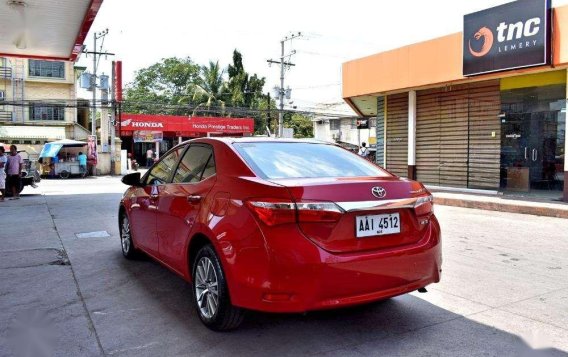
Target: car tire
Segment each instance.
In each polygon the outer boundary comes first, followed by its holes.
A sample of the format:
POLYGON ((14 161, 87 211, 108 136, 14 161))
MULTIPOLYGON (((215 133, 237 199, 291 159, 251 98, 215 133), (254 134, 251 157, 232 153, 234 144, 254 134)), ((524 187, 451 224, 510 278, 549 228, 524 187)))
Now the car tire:
POLYGON ((212 245, 207 244, 199 250, 193 262, 192 270, 193 284, 192 288, 195 308, 199 317, 206 327, 215 331, 226 331, 236 329, 242 322, 246 311, 231 304, 228 288, 225 277, 218 257, 212 245))
POLYGON ((60 177, 60 178, 64 179, 68 179, 70 176, 70 172, 69 172, 65 170, 64 170, 62 171, 61 171, 59 175, 60 177))
POLYGON ((122 213, 120 221, 119 230, 120 234, 121 246, 123 256, 128 259, 134 259, 138 258, 139 254, 134 245, 132 237, 130 222, 128 216, 124 213, 122 213))

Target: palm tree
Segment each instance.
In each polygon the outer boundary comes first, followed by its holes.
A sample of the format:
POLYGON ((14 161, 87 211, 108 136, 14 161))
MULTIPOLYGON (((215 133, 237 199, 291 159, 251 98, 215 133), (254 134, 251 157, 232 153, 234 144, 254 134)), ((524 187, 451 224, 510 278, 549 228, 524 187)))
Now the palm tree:
POLYGON ((193 116, 199 107, 206 106, 209 112, 212 104, 221 106, 223 115, 225 107, 225 102, 222 98, 227 92, 226 84, 224 80, 224 69, 221 69, 218 62, 209 61, 209 65, 201 67, 200 74, 193 88, 193 101, 200 101, 201 103, 194 108, 193 116))

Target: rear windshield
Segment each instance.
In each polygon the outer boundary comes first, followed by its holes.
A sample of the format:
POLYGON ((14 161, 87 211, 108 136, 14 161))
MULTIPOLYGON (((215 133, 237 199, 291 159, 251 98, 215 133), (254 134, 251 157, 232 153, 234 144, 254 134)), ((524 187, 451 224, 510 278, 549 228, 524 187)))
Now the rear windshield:
POLYGON ((391 176, 388 173, 355 154, 336 146, 324 144, 293 142, 261 142, 257 143, 234 143, 236 149, 258 176, 267 179, 298 178, 341 177, 362 177, 366 176, 379 177, 391 176))

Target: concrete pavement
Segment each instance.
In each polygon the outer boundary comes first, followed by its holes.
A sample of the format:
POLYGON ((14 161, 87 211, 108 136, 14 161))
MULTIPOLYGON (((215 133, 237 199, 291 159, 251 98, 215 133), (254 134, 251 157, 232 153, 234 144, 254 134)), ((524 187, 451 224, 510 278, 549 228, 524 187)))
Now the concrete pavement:
MULTIPOLYGON (((534 196, 528 197, 521 197, 497 195, 476 194, 455 192, 433 191, 434 200, 436 204, 467 208, 471 208, 504 212, 519 213, 568 219, 568 203, 546 199, 540 199, 534 196)), ((562 194, 558 193, 559 197, 562 194)))
POLYGON ((124 188, 117 178, 100 177, 81 180, 43 180, 37 190, 26 188, 22 200, 0 203, 0 356, 24 355, 43 356, 181 356, 192 355, 215 356, 287 356, 310 355, 339 356, 471 356, 568 355, 568 220, 443 206, 435 206, 443 229, 444 259, 442 282, 429 287, 426 294, 415 293, 373 304, 354 308, 297 315, 251 313, 239 330, 229 333, 214 333, 203 327, 192 308, 189 285, 166 269, 148 259, 129 261, 122 258, 118 235, 116 207, 124 188), (107 230, 109 238, 77 238, 75 234, 107 230))

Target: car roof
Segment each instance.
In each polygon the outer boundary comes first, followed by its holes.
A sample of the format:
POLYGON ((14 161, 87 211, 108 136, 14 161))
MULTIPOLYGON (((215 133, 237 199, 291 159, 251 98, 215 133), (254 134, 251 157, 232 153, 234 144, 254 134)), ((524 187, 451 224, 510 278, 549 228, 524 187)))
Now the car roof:
POLYGON ((210 137, 206 138, 198 138, 203 139, 218 141, 223 142, 227 144, 238 143, 255 143, 266 142, 293 143, 302 143, 323 144, 327 144, 334 145, 336 144, 324 141, 311 138, 302 139, 288 138, 257 137, 210 137))

